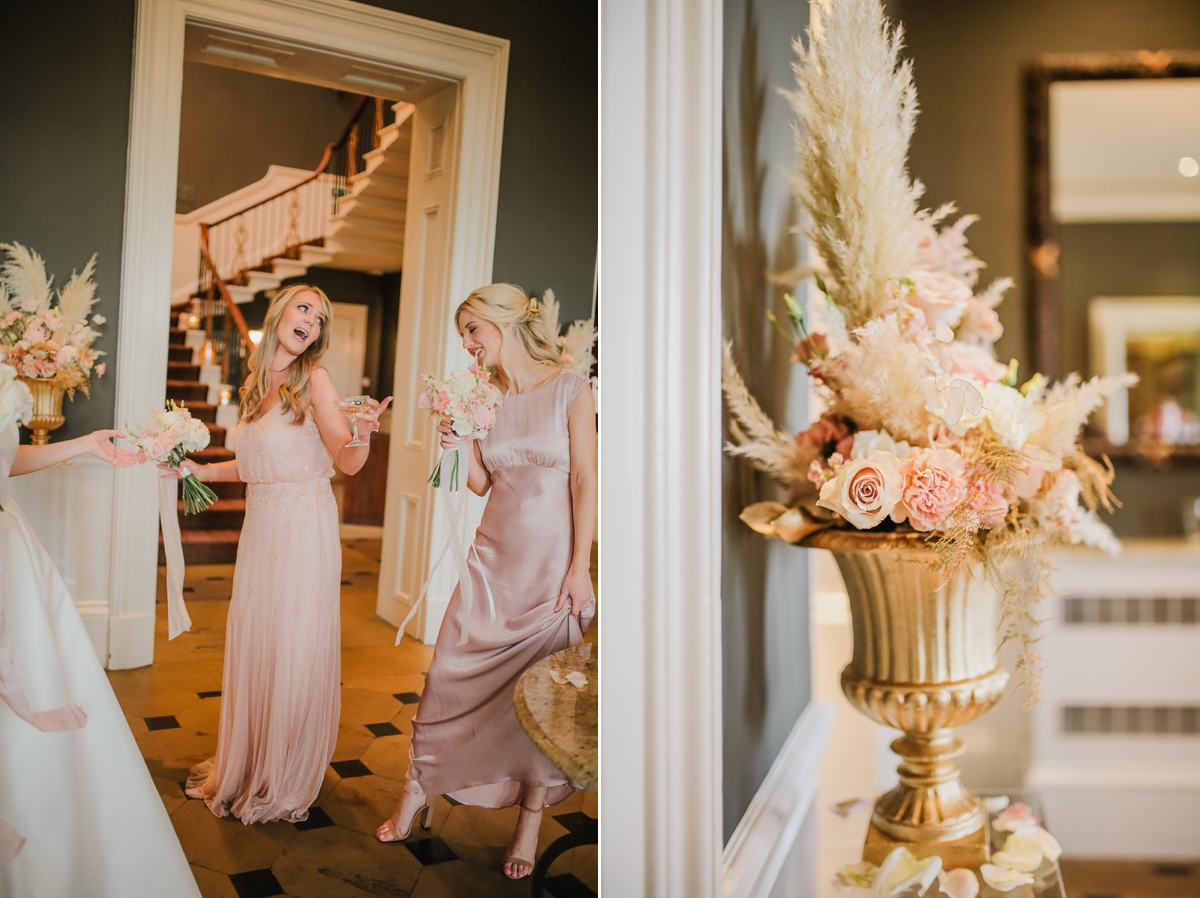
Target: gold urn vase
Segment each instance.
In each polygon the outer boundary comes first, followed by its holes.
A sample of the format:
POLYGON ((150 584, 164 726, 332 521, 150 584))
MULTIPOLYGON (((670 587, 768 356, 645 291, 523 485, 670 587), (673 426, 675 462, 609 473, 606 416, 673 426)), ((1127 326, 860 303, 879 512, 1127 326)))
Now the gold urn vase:
POLYGON ((29 388, 33 397, 33 416, 26 426, 32 433, 31 441, 32 445, 45 445, 50 441, 49 432, 65 424, 65 418, 62 413, 62 403, 65 389, 52 380, 37 378, 20 378, 29 388))
POLYGON ((951 731, 988 711, 1002 695, 1009 674, 997 663, 1000 594, 977 566, 965 564, 948 580, 934 566, 937 557, 924 534, 825 530, 806 538, 803 545, 831 550, 841 571, 851 607, 854 656, 841 675, 842 690, 853 706, 872 720, 904 732, 890 747, 901 757, 898 786, 876 799, 864 850, 864 860, 878 863, 898 844, 909 848, 918 857, 939 854, 948 865, 977 865, 989 860, 987 817, 980 798, 962 785, 956 760, 965 749, 951 731))

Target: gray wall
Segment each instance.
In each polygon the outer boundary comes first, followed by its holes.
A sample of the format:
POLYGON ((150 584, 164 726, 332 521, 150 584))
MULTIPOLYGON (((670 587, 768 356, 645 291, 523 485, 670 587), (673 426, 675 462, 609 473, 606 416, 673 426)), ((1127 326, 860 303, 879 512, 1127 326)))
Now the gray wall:
POLYGON ((184 70, 179 146, 177 213, 190 211, 260 179, 272 164, 313 170, 321 160, 326 145, 338 139, 361 99, 360 95, 187 60, 184 70))
POLYGON ((511 40, 493 277, 495 281, 513 282, 540 296, 545 289, 552 288, 561 304, 563 321, 586 317, 591 309, 598 233, 597 16, 595 4, 549 0, 524 0, 518 3, 481 0, 365 0, 373 5, 511 40))
POLYGON ((921 108, 911 154, 911 172, 926 185, 926 204, 932 206, 954 199, 961 210, 983 216, 968 232, 976 254, 989 265, 982 278, 1013 276, 1019 284, 999 308, 1006 332, 997 348, 1000 358, 1018 357, 1027 369, 1022 254, 1024 168, 1020 69, 1040 53, 1200 48, 1200 4, 1193 0, 1004 0, 1000 2, 964 2, 960 0, 891 0, 889 12, 903 20, 921 108))
MULTIPOLYGON (((56 433, 56 440, 113 425, 116 344, 135 11, 135 0, 62 0, 40 4, 26 0, 0 3, 0 35, 13 36, 0 56, 0 87, 7 103, 0 141, 0 243, 16 240, 38 249, 61 279, 98 251, 99 312, 109 319, 98 347, 110 353, 108 374, 94 385, 92 400, 79 397, 66 410, 68 423, 56 433)), ((540 0, 505 5, 482 0, 380 0, 376 5, 512 40, 501 173, 494 276, 538 292, 553 287, 562 303, 564 318, 584 317, 590 311, 597 239, 597 26, 594 6, 540 0)))
POLYGON ((115 360, 124 213, 135 0, 58 0, 54 3, 0 2, 0 33, 6 40, 0 59, 0 93, 4 98, 3 122, 0 126, 0 242, 19 242, 40 252, 59 286, 97 252, 98 312, 108 318, 96 347, 108 353, 108 374, 93 381, 91 400, 78 393, 74 402, 64 401, 67 423, 53 434, 56 440, 112 425, 116 377, 115 360))
MULTIPOLYGON (((726 0, 724 7, 724 105, 725 163, 723 229, 723 299, 725 335, 734 342, 735 356, 751 390, 781 426, 799 430, 805 419, 806 385, 802 369, 789 363, 790 348, 771 329, 764 314, 770 308, 780 309, 783 289, 769 284, 766 272, 788 270, 802 257, 801 239, 789 231, 798 218, 784 172, 794 168, 790 108, 775 88, 791 86, 791 39, 807 25, 807 5, 789 0, 726 0)), ((736 518, 746 504, 768 498, 781 498, 781 488, 740 460, 723 459, 723 542, 722 571, 724 832, 727 841, 811 696, 811 663, 807 585, 807 551, 758 536, 736 518)))

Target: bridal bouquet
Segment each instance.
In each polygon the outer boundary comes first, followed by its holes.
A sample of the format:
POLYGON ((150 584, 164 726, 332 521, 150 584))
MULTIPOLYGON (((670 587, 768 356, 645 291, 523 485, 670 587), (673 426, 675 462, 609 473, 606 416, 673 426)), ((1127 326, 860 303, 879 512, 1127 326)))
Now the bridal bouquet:
POLYGON ((1003 277, 978 290, 981 263, 967 246, 966 230, 976 218, 964 215, 951 222, 952 204, 933 211, 918 207, 923 188, 907 174, 907 152, 917 112, 910 62, 901 63, 899 30, 866 33, 861 4, 842 3, 822 15, 826 31, 806 48, 797 40, 797 90, 789 96, 797 117, 798 199, 808 214, 806 235, 822 264, 806 272, 816 285, 805 304, 786 296, 786 316, 768 315, 793 347, 793 362, 806 366, 824 413, 795 438, 779 430, 749 393, 726 344, 722 382, 732 419, 730 452, 780 480, 790 490, 790 506, 767 501, 746 508, 742 519, 759 532, 796 541, 823 527, 927 533, 947 575, 967 560, 978 560, 997 580, 1002 561, 1016 555, 1033 557, 1031 578, 1021 585, 1006 584, 1006 617, 1025 626, 1020 636, 1030 654, 1031 601, 1050 592, 1045 550, 1055 544, 1085 544, 1116 553, 1120 545, 1095 512, 1112 508, 1112 466, 1089 457, 1078 442, 1083 423, 1127 377, 1081 380, 1076 374, 1054 385, 1038 373, 1022 380, 1016 361, 1000 364, 992 351, 1003 330, 995 308, 1013 281, 1003 277))
POLYGON ((185 514, 196 514, 209 508, 217 499, 216 493, 181 466, 188 454, 202 449, 209 445, 210 434, 204 422, 194 418, 186 407, 168 399, 166 408, 156 414, 151 421, 136 428, 126 427, 132 443, 145 454, 149 461, 168 464, 185 474, 181 480, 185 514))
MULTIPOLYGON (((490 381, 487 371, 475 364, 467 369, 454 371, 446 380, 438 380, 431 374, 421 376, 422 392, 418 400, 418 407, 427 410, 442 421, 450 424, 453 434, 460 438, 482 439, 486 437, 495 421, 495 409, 502 405, 502 394, 490 381)), ((450 491, 459 490, 460 457, 458 450, 453 450, 450 491)), ((438 489, 442 480, 442 468, 447 458, 444 454, 426 481, 438 489)))
POLYGON ((9 258, 0 268, 0 359, 14 367, 20 377, 50 380, 73 396, 77 388, 88 395, 91 375, 103 376, 105 365, 96 361, 103 354, 92 346, 99 335, 95 327, 105 323, 103 316, 90 314, 96 299, 93 277, 96 257, 90 259, 82 272, 77 273, 57 292, 57 305, 53 305, 52 278, 47 275, 42 257, 18 243, 0 245, 9 258))
POLYGON ((8 364, 0 363, 0 431, 6 430, 13 423, 23 424, 28 422, 33 415, 33 398, 28 386, 19 380, 16 369, 8 364))

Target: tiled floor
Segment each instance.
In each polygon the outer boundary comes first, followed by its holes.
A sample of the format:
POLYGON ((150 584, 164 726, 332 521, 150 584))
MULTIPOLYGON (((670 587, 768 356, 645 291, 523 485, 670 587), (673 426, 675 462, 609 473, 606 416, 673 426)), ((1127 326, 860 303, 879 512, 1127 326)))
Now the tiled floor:
MULTIPOLYGON (((300 898, 442 898, 480 898, 529 895, 528 880, 512 882, 499 870, 518 810, 489 811, 438 799, 431 831, 419 829, 403 844, 378 844, 372 833, 389 816, 402 789, 412 719, 432 650, 407 639, 394 648, 395 629, 374 615, 380 541, 364 539, 343 541, 342 638, 343 689, 339 737, 334 758, 308 820, 299 824, 276 822, 247 827, 231 817, 217 819, 202 802, 185 798, 181 787, 190 766, 214 754, 219 715, 225 626, 233 566, 193 566, 186 571, 185 596, 193 623, 191 631, 167 642, 162 577, 154 665, 109 675, 205 898, 255 898, 278 895, 300 898)), ((551 867, 545 890, 558 898, 580 898, 596 894, 597 847, 588 845, 565 854, 551 867)), ((579 824, 579 813, 596 816, 596 801, 592 795, 579 792, 568 801, 546 811, 539 839, 539 852, 579 824)))

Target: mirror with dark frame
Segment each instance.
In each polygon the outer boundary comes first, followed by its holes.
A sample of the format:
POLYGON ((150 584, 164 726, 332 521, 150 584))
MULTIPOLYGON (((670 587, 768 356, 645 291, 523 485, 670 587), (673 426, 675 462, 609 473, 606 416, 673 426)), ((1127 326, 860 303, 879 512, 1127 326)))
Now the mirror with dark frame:
POLYGON ((1053 55, 1040 58, 1025 71, 1026 175, 1025 254, 1030 357, 1033 368, 1054 380, 1073 370, 1089 376, 1133 371, 1139 384, 1117 392, 1086 438, 1089 454, 1110 458, 1117 471, 1113 489, 1123 506, 1110 520, 1115 532, 1122 537, 1200 537, 1196 517, 1200 510, 1200 51, 1053 55))

